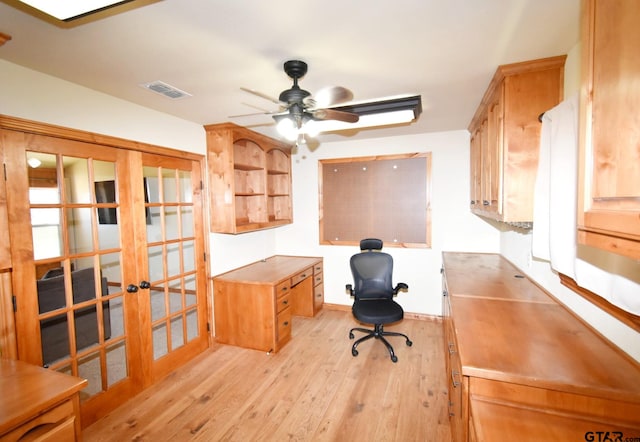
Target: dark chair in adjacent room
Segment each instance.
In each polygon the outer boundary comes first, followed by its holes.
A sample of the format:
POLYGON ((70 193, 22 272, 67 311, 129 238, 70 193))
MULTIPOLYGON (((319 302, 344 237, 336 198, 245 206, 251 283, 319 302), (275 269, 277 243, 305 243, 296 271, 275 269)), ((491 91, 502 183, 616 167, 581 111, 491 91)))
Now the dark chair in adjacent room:
POLYGON ((362 342, 373 338, 381 340, 388 349, 392 361, 397 363, 397 357, 391 344, 387 341, 386 336, 400 336, 405 338, 407 346, 412 346, 412 341, 403 333, 384 331, 384 326, 402 320, 404 315, 402 307, 392 299, 400 291, 407 291, 408 285, 404 283, 399 283, 394 287, 392 286, 393 260, 390 255, 381 251, 383 244, 382 240, 370 238, 361 240, 360 245, 361 252, 351 257, 350 265, 355 285, 350 284, 346 285, 346 289, 355 299, 352 308, 353 315, 359 322, 374 325, 374 330, 358 327, 351 329, 349 333, 349 338, 354 339, 354 331, 364 332, 364 336, 355 341, 352 347, 352 356, 358 356, 357 346, 362 342))

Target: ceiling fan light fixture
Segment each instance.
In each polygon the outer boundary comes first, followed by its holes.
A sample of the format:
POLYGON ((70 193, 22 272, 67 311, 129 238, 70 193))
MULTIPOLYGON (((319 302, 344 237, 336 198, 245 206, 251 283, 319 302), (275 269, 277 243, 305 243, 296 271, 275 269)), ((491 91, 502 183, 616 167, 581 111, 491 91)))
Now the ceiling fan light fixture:
POLYGON ((299 130, 294 120, 289 116, 281 117, 277 123, 276 130, 286 139, 290 141, 295 141, 298 137, 299 130))
POLYGON ((311 137, 316 137, 320 132, 320 128, 318 125, 318 121, 316 120, 309 120, 309 121, 305 123, 301 129, 302 132, 307 135, 311 137))

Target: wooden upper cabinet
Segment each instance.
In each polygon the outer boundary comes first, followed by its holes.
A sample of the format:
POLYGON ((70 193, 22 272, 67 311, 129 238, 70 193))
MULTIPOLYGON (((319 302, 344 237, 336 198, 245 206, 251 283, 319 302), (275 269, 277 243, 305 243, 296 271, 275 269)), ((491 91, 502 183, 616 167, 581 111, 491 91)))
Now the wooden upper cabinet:
POLYGON ((640 15, 640 2, 633 0, 606 2, 588 0, 584 2, 583 31, 583 59, 580 124, 580 158, 578 214, 578 243, 600 248, 635 259, 640 259, 640 121, 638 115, 640 104, 640 59, 638 52, 640 29, 636 20, 640 15))
POLYGON ((557 105, 563 98, 564 64, 566 55, 499 66, 469 126, 469 130, 472 135, 471 158, 472 183, 471 208, 473 213, 503 222, 518 223, 530 223, 533 219, 533 194, 538 161, 539 141, 541 125, 538 119, 539 115, 557 105))
POLYGON ((232 123, 205 125, 207 136, 207 152, 211 205, 211 231, 221 233, 240 233, 274 227, 292 222, 291 166, 290 145, 257 133, 232 123))

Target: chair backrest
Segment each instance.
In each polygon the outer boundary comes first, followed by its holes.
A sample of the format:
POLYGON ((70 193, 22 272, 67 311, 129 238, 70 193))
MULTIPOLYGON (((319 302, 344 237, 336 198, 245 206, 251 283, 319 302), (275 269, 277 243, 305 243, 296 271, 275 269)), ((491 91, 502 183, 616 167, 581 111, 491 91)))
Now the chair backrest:
POLYGON ((366 239, 361 241, 361 252, 351 257, 350 262, 350 266, 354 281, 354 295, 356 300, 363 299, 374 299, 387 298, 391 299, 393 296, 392 277, 393 271, 393 261, 392 256, 379 250, 382 248, 382 241, 377 239, 366 239))

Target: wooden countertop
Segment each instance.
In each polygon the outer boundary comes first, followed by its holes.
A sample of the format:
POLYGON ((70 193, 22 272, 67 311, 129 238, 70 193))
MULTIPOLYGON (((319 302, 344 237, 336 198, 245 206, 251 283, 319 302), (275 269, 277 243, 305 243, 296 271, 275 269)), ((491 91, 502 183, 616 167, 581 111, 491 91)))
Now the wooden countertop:
POLYGON ((523 273, 509 262, 497 254, 469 253, 448 253, 443 253, 443 263, 447 270, 448 289, 451 294, 486 298, 490 298, 529 302, 551 303, 556 304, 555 300, 525 277, 523 273))
POLYGON ((0 359, 0 434, 3 434, 18 425, 75 394, 87 385, 87 380, 46 369, 20 361, 5 359, 0 359))
POLYGON ((527 278, 513 278, 512 274, 520 272, 500 255, 485 254, 444 253, 444 259, 453 319, 463 374, 472 376, 614 399, 640 403, 640 364, 611 344, 527 278), (499 278, 507 279, 506 283, 500 283, 499 278))
POLYGON ((215 276, 213 281, 220 280, 246 283, 267 284, 276 284, 290 277, 294 274, 312 266, 320 260, 320 257, 310 257, 294 256, 276 255, 261 261, 258 261, 222 274, 215 276))

